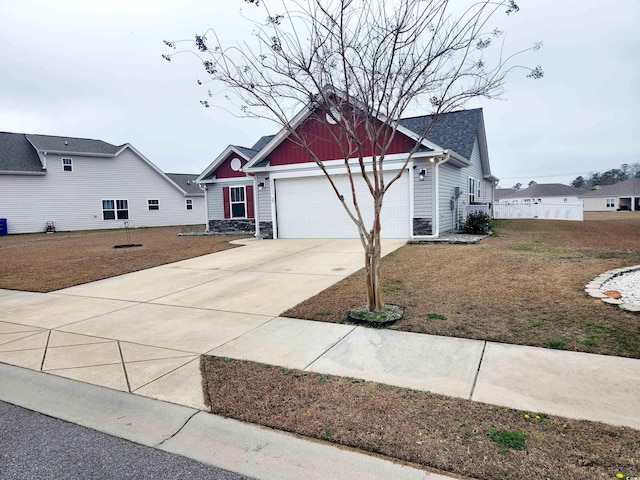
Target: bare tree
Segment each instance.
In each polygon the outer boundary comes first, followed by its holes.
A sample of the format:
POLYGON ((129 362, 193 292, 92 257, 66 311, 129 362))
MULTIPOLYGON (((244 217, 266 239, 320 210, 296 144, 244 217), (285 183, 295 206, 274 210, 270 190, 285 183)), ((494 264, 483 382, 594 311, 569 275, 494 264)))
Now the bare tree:
MULTIPOLYGON (((369 311, 380 311, 383 307, 380 291, 381 222, 380 217, 384 196, 401 175, 431 128, 427 124, 399 171, 385 175, 384 163, 393 140, 398 134, 398 120, 411 108, 430 114, 435 122, 441 114, 462 108, 470 99, 478 97, 492 98, 501 95, 507 74, 517 68, 524 68, 529 78, 540 78, 543 74, 540 67, 530 68, 512 64, 515 56, 529 50, 539 50, 541 42, 513 55, 505 55, 500 39, 502 32, 490 24, 498 14, 513 14, 520 9, 513 0, 477 1, 462 10, 447 0, 292 0, 280 2, 276 12, 269 0, 244 0, 264 8, 265 21, 254 23, 254 40, 226 46, 214 29, 195 37, 195 48, 177 49, 178 42, 164 42, 176 51, 162 56, 168 60, 178 52, 191 52, 199 57, 212 85, 219 87, 233 107, 222 107, 239 116, 271 119, 288 132, 289 139, 304 149, 326 176, 347 214, 357 227, 365 253, 367 304, 369 311), (311 140, 300 133, 295 111, 306 105, 309 115, 326 118, 338 127, 329 130, 341 152, 351 187, 349 192, 340 192, 323 163, 313 150, 311 140), (354 180, 359 176, 365 181, 370 196, 369 200, 357 198, 354 180), (374 218, 371 224, 365 223, 360 206, 363 201, 373 201, 374 218)), ((223 105, 214 101, 219 92, 209 89, 211 99, 200 101, 205 107, 223 105)))

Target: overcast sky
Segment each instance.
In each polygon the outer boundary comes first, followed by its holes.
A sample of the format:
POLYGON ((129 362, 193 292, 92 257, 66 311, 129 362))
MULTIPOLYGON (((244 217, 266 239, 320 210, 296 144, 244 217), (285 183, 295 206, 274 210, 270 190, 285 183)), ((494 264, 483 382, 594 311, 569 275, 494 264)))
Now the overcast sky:
MULTIPOLYGON (((185 55, 168 62, 160 57, 169 51, 161 41, 190 38, 212 26, 229 38, 240 37, 247 27, 238 12, 256 8, 239 0, 0 0, 0 131, 95 138, 114 144, 130 143, 165 172, 200 173, 229 143, 250 146, 262 135, 274 133, 277 128, 265 122, 235 118, 222 110, 202 107, 198 101, 206 98, 205 91, 195 80, 204 78, 196 58, 185 55)), ((546 75, 540 80, 527 79, 520 71, 509 77, 503 99, 478 102, 467 106, 484 108, 492 173, 501 179, 501 188, 534 180, 540 183, 569 182, 577 176, 619 167, 623 163, 640 162, 640 0, 519 0, 520 13, 505 18, 500 27, 507 32, 506 45, 512 49, 525 48, 542 39, 544 47, 526 60, 529 65, 541 64, 546 75)))

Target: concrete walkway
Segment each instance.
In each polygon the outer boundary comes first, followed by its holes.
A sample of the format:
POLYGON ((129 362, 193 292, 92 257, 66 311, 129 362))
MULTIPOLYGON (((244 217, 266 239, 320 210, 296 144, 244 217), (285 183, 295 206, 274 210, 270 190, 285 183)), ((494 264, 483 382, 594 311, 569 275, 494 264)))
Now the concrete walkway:
MULTIPOLYGON (((355 240, 300 240, 246 241, 243 247, 46 294, 0 291, 0 361, 23 367, 203 410, 198 357, 204 353, 256 361, 293 368, 356 377, 530 411, 568 416, 640 428, 640 413, 635 406, 640 395, 640 360, 391 331, 278 317, 277 315, 361 268, 363 261, 362 246, 355 240)), ((384 254, 400 247, 404 242, 386 240, 384 254)))

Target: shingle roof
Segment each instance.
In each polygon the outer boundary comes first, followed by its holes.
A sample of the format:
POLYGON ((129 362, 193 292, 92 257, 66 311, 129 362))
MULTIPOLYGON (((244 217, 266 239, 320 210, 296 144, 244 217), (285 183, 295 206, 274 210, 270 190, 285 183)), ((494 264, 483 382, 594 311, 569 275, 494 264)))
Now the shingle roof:
POLYGON ((42 164, 35 149, 27 139, 25 134, 21 134, 5 132, 0 132, 0 172, 16 172, 37 173, 44 172, 42 164))
POLYGON ((584 192, 579 196, 584 197, 599 197, 603 196, 612 197, 629 195, 630 196, 640 196, 640 178, 636 177, 611 185, 605 186, 593 191, 584 192))
MULTIPOLYGON (((445 149, 450 149, 467 159, 471 157, 479 126, 482 119, 482 108, 463 110, 440 115, 432 126, 426 136, 427 140, 432 142, 445 149)), ((421 134, 429 125, 433 118, 430 114, 425 116, 406 118, 399 121, 401 125, 417 134, 421 134)))
POLYGON ((42 135, 37 135, 27 134, 26 137, 38 150, 43 151, 61 152, 73 154, 86 153, 100 155, 114 155, 121 147, 110 144, 100 140, 80 138, 42 135))
POLYGON ((181 188, 187 192, 187 194, 200 196, 205 194, 203 192, 199 187, 195 180, 198 178, 198 174, 191 174, 169 173, 165 173, 169 178, 181 188))
POLYGON ((522 190, 512 192, 502 197, 503 198, 535 198, 550 197, 573 196, 578 196, 584 194, 585 190, 562 184, 554 183, 552 184, 536 184, 522 190))
POLYGON ((513 189, 509 188, 496 188, 494 194, 494 200, 497 201, 507 197, 511 194, 514 193, 513 189))

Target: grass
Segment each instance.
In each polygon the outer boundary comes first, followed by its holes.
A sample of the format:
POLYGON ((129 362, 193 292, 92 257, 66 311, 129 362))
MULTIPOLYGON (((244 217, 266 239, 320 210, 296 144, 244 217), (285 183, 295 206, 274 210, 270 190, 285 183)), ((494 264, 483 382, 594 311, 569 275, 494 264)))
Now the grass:
POLYGON ((228 242, 242 237, 236 236, 177 236, 182 231, 181 227, 135 228, 130 231, 132 243, 144 245, 138 248, 113 249, 114 245, 128 243, 125 230, 110 230, 13 235, 0 237, 0 263, 2 271, 0 275, 0 288, 38 292, 48 292, 64 288, 215 252, 235 247, 228 242))
POLYGON ((205 402, 213 413, 395 458, 424 467, 483 480, 510 478, 533 480, 612 479, 620 471, 640 474, 640 432, 634 429, 516 410, 350 378, 331 376, 244 361, 202 355, 201 366, 205 402))
MULTIPOLYGON (((598 275, 610 269, 640 264, 640 212, 624 212, 620 214, 587 214, 584 222, 532 220, 498 221, 498 236, 487 239, 476 245, 408 245, 381 260, 383 302, 405 306, 404 317, 389 328, 398 330, 552 348, 640 358, 640 323, 638 314, 626 312, 585 295, 584 286, 598 275)), ((284 313, 284 316, 331 322, 344 322, 345 313, 366 300, 364 274, 360 271, 284 313), (331 315, 316 315, 327 310, 331 315)))

